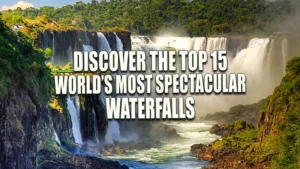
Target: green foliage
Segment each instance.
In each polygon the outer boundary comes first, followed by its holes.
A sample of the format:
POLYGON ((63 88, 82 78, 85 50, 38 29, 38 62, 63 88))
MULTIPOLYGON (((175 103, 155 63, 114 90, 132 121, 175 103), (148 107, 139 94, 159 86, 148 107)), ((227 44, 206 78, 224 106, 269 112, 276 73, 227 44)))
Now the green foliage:
POLYGON ((254 129, 254 126, 250 123, 246 123, 248 122, 241 120, 239 120, 231 124, 226 124, 225 129, 237 131, 242 130, 247 130, 254 129))
POLYGON ((41 144, 41 145, 38 146, 38 152, 43 149, 54 152, 57 155, 55 156, 64 157, 71 156, 71 154, 62 148, 58 146, 56 140, 52 139, 48 139, 44 140, 41 144))
POLYGON ((286 74, 281 83, 274 91, 273 95, 267 98, 267 103, 261 111, 259 119, 259 126, 260 132, 259 137, 261 142, 252 144, 252 145, 247 151, 250 158, 255 161, 266 161, 271 159, 271 168, 279 169, 283 168, 292 169, 300 168, 300 97, 300 57, 295 57, 289 61, 286 68, 286 74))
POLYGON ((218 34, 225 34, 232 33, 239 34, 261 32, 270 32, 277 29, 275 22, 280 23, 284 21, 284 17, 295 11, 291 4, 290 0, 281 0, 272 2, 263 0, 220 0, 198 1, 176 0, 119 0, 117 1, 107 1, 87 3, 78 2, 74 5, 67 5, 60 8, 44 7, 37 9, 32 8, 24 10, 19 10, 4 12, 4 17, 8 24, 19 23, 26 18, 35 19, 36 17, 45 15, 53 19, 60 24, 72 25, 78 28, 89 30, 109 29, 114 27, 123 28, 134 32, 138 34, 153 34, 165 29, 174 31, 170 33, 178 33, 178 30, 186 30, 180 34, 187 34, 194 36, 198 36, 218 34))
POLYGON ((219 140, 213 143, 212 147, 214 148, 212 149, 220 149, 224 148, 229 149, 244 149, 250 146, 257 138, 257 130, 253 129, 249 130, 247 130, 236 134, 225 138, 223 140, 219 140))
POLYGON ((281 84, 275 91, 271 98, 274 109, 273 113, 278 113, 273 116, 282 116, 283 122, 279 122, 276 124, 274 129, 280 130, 280 133, 277 144, 277 152, 278 152, 272 162, 272 168, 281 168, 296 169, 300 167, 300 104, 300 57, 296 57, 288 62, 287 67, 287 71, 286 75, 283 79, 281 84))
POLYGON ((50 58, 53 54, 52 55, 52 50, 50 48, 46 48, 44 52, 47 59, 51 59, 50 58))
POLYGON ((8 94, 9 90, 15 90, 19 88, 25 90, 30 90, 35 89, 34 91, 41 103, 46 103, 51 96, 52 84, 52 79, 50 75, 50 70, 45 64, 45 60, 44 53, 37 50, 32 47, 32 41, 25 36, 19 32, 12 32, 12 30, 5 26, 0 18, 0 51, 1 55, 0 60, 0 98, 8 94))

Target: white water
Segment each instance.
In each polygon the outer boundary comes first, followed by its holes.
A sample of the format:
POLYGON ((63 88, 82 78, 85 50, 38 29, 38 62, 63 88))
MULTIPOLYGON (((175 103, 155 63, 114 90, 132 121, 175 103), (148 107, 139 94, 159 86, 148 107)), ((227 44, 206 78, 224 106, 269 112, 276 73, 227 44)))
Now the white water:
POLYGON ((204 37, 196 37, 194 41, 193 51, 194 50, 206 50, 206 38, 204 37))
MULTIPOLYGON (((288 60, 288 43, 286 38, 280 41, 281 45, 279 47, 279 54, 278 53, 278 46, 275 46, 275 40, 270 41, 268 38, 264 39, 255 38, 251 39, 246 49, 241 50, 233 57, 234 59, 229 58, 228 69, 227 73, 242 73, 246 74, 247 82, 247 91, 246 95, 194 95, 196 102, 195 107, 199 116, 202 116, 208 113, 213 113, 219 111, 225 111, 234 106, 240 104, 249 104, 257 102, 271 94, 274 89, 279 83, 285 72, 285 67, 288 60), (277 70, 278 69, 282 70, 279 74, 277 70)), ((227 50, 228 39, 223 37, 207 37, 209 38, 199 37, 192 38, 186 37, 155 37, 154 43, 158 46, 166 46, 173 47, 177 49, 192 50, 206 50, 208 54, 216 50, 227 50)), ((211 64, 209 60, 205 67, 205 72, 207 73, 211 72, 211 64)))
POLYGON ((97 143, 100 143, 99 136, 98 128, 98 124, 96 119, 96 115, 94 109, 92 109, 93 118, 94 124, 94 136, 97 143))
MULTIPOLYGON (((109 144, 113 144, 115 140, 116 141, 121 141, 120 131, 120 127, 118 122, 114 120, 110 120, 108 123, 107 133, 106 134, 105 138, 105 142, 109 144)), ((116 38, 116 50, 119 51, 123 51, 123 46, 122 42, 119 37, 118 37, 116 33, 114 33, 116 38)), ((102 93, 100 96, 104 104, 105 104, 104 99, 105 96, 102 93)))
POLYGON ((89 52, 94 51, 94 48, 92 46, 88 45, 83 45, 83 51, 89 52))
POLYGON ((108 42, 106 38, 103 34, 104 33, 99 32, 97 33, 98 39, 98 47, 99 51, 104 51, 111 52, 111 49, 108 42))
POLYGON ((120 130, 119 123, 117 121, 113 120, 111 121, 109 121, 109 125, 107 131, 107 133, 105 137, 105 142, 109 144, 113 144, 115 140, 116 141, 120 141, 121 139, 120 134, 120 130))
MULTIPOLYGON (((213 125, 204 123, 193 123, 171 122, 164 123, 172 128, 176 130, 181 137, 181 139, 171 140, 162 142, 162 146, 155 148, 148 149, 144 150, 132 150, 127 153, 123 155, 117 155, 108 157, 110 158, 126 160, 131 160, 147 163, 152 165, 150 166, 139 166, 142 168, 169 168, 167 169, 186 168, 197 169, 203 166, 203 162, 196 159, 190 152, 190 146, 197 144, 208 144, 215 140, 220 138, 220 137, 209 133, 209 128, 213 125)), ((132 166, 127 162, 130 167, 135 168, 137 166, 142 164, 136 164, 132 166)))
POLYGON ((285 74, 285 70, 288 60, 288 43, 287 39, 285 39, 281 41, 282 55, 283 63, 282 61, 282 66, 283 74, 285 74))
POLYGON ((56 142, 60 145, 61 145, 61 142, 55 130, 54 129, 54 134, 56 142))
POLYGON ((118 34, 114 33, 116 37, 116 50, 119 51, 123 51, 123 45, 121 39, 116 35, 118 34))
POLYGON ((215 38, 207 38, 207 43, 206 50, 208 54, 209 54, 214 51, 217 50, 226 50, 227 48, 227 38, 219 37, 215 38))
POLYGON ((69 95, 67 101, 68 106, 69 114, 70 112, 72 123, 72 129, 74 138, 76 143, 82 144, 83 143, 82 140, 81 132, 80 127, 80 120, 78 114, 79 114, 78 110, 75 106, 73 101, 69 95))
POLYGON ((192 50, 194 45, 194 40, 193 38, 185 37, 154 37, 154 43, 159 46, 164 47, 172 47, 177 49, 192 50))

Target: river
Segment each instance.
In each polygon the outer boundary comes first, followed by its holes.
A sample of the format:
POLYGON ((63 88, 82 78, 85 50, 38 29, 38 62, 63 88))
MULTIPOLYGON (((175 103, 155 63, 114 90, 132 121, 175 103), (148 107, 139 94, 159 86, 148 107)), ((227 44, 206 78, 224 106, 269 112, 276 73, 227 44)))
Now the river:
POLYGON ((167 141, 163 141, 161 146, 157 148, 153 148, 144 150, 128 150, 125 154, 121 155, 115 155, 107 157, 107 159, 111 159, 119 161, 122 164, 126 164, 131 169, 194 169, 198 169, 204 166, 209 164, 208 162, 197 160, 195 156, 190 152, 190 148, 192 145, 201 143, 204 144, 208 144, 221 137, 209 133, 209 129, 210 129, 213 123, 209 122, 205 123, 201 122, 168 122, 164 123, 170 127, 170 128, 174 128, 181 137, 181 139, 167 141))

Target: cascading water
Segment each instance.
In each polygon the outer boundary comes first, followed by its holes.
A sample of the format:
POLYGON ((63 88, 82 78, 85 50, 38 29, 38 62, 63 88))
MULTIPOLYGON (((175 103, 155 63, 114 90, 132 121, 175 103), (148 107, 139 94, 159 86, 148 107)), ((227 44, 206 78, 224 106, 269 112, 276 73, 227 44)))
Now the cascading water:
POLYGON ((92 46, 88 45, 83 45, 83 51, 85 51, 89 52, 94 51, 94 48, 92 46))
POLYGON ((185 37, 154 37, 154 43, 159 46, 164 47, 172 47, 178 49, 191 50, 193 48, 194 40, 193 38, 185 37))
POLYGON ((93 108, 92 110, 94 125, 94 136, 97 143, 100 143, 99 136, 98 128, 98 124, 96 118, 96 114, 93 108))
POLYGON ((68 59, 73 65, 73 50, 71 46, 69 46, 67 51, 68 59))
POLYGON ((288 43, 287 39, 283 39, 281 42, 282 54, 283 63, 282 61, 283 74, 285 74, 285 68, 287 64, 288 60, 288 52, 287 47, 288 49, 288 43))
MULTIPOLYGON (((251 40, 246 48, 238 52, 232 61, 229 57, 228 73, 245 73, 247 78, 247 94, 244 96, 236 96, 221 95, 223 96, 209 95, 193 96, 195 99, 197 104, 195 106, 198 114, 204 115, 208 113, 215 113, 213 112, 228 110, 229 108, 238 104, 248 104, 256 102, 268 96, 279 83, 284 74, 281 72, 285 70, 285 66, 288 59, 287 56, 287 39, 280 40, 280 45, 275 44, 275 40, 273 40, 269 43, 270 39, 259 39, 255 38, 251 40), (281 69, 280 73, 275 73, 274 69, 281 69), (280 54, 275 60, 276 53, 280 54), (280 47, 280 51, 275 49, 280 47), (260 85, 260 89, 256 87, 260 85)), ((192 38, 178 37, 155 37, 155 44, 159 46, 170 46, 179 49, 183 49, 187 50, 192 48, 194 50, 206 50, 208 54, 216 50, 227 50, 228 39, 223 37, 197 37, 192 40, 192 38)), ((205 72, 211 72, 211 64, 209 61, 205 68, 205 72)))
POLYGON ((69 114, 70 112, 72 123, 72 129, 74 138, 76 143, 82 144, 83 143, 82 140, 80 125, 80 120, 78 114, 80 113, 76 111, 78 111, 78 110, 75 106, 73 101, 69 95, 67 101, 68 106, 69 114))
POLYGON ((116 35, 118 34, 114 33, 116 37, 116 50, 119 51, 123 51, 123 45, 121 39, 116 35))
POLYGON ((120 127, 118 122, 114 120, 110 121, 109 122, 109 123, 106 136, 105 137, 105 142, 109 144, 113 144, 115 140, 116 141, 120 141, 121 137, 120 139, 120 127))
MULTIPOLYGON (((109 144, 113 144, 115 140, 116 141, 120 141, 121 137, 120 136, 120 127, 118 122, 114 120, 110 120, 108 123, 108 126, 105 138, 105 142, 109 144)), ((123 46, 122 42, 119 37, 118 37, 116 33, 114 33, 116 38, 116 50, 119 51, 123 51, 123 46)), ((105 106, 105 95, 103 91, 100 96, 100 98, 102 101, 105 106)))
POLYGON ((108 42, 106 38, 103 34, 104 33, 99 32, 97 33, 98 39, 98 47, 99 51, 104 51, 111 52, 111 49, 108 42))
POLYGON ((61 146, 61 142, 55 130, 54 131, 54 136, 57 143, 61 146))
POLYGON ((208 53, 209 54, 215 50, 226 50, 227 48, 227 38, 220 37, 222 38, 207 38, 207 43, 206 50, 208 53))
POLYGON ((196 37, 194 41, 193 51, 194 50, 206 50, 206 38, 204 37, 196 37))
MULTIPOLYGON (((154 50, 159 50, 159 47, 152 42, 148 37, 144 36, 131 36, 132 45, 132 49, 136 51, 141 51, 141 50, 145 52, 145 53, 149 53, 149 51, 154 50)), ((146 57, 146 67, 149 68, 152 66, 151 63, 151 59, 150 57, 146 57)), ((151 70, 149 69, 147 69, 147 73, 151 73, 151 70)))

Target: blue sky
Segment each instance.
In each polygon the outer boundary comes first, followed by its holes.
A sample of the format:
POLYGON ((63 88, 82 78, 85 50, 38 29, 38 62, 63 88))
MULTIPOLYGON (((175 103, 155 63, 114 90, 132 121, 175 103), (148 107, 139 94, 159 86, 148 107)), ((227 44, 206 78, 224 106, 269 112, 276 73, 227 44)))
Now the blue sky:
MULTIPOLYGON (((53 6, 57 7, 68 4, 74 4, 80 0, 24 0, 22 1, 28 2, 32 4, 37 8, 43 6, 53 6)), ((17 3, 20 0, 0 0, 0 10, 4 5, 8 6, 11 6, 17 3)), ((83 2, 91 2, 91 0, 81 0, 83 2)))

